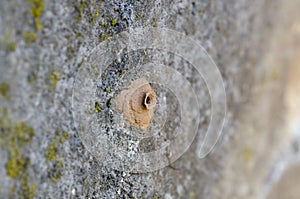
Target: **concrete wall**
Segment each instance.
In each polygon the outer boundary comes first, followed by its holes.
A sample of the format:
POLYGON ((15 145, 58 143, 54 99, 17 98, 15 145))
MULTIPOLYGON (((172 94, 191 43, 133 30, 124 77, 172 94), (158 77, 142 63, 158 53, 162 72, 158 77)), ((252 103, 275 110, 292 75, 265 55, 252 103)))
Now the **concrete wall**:
POLYGON ((248 1, 244 0, 162 1, 122 1, 67 0, 62 2, 33 0, 1 0, 0 13, 0 156, 0 198, 209 198, 213 199, 252 198, 271 198, 275 188, 287 189, 280 185, 282 173, 299 158, 299 119, 300 115, 299 86, 299 68, 300 16, 298 10, 300 4, 298 0, 274 0, 248 1), (135 80, 146 76, 157 96, 157 101, 149 127, 144 131, 128 121, 116 105, 115 98, 135 80), (221 91, 215 95, 217 107, 226 102, 226 116, 221 136, 214 134, 205 146, 214 146, 212 151, 204 157, 198 158, 203 150, 202 145, 211 120, 211 115, 217 110, 222 120, 222 110, 212 108, 214 91, 221 91), (222 87, 217 86, 221 74, 227 100, 222 99, 222 87), (203 69, 209 67, 202 76, 196 71, 198 62, 203 69), (194 46, 198 42, 211 57, 213 61, 201 50, 194 46), (177 32, 148 31, 149 26, 157 30, 172 30, 177 32), (182 124, 182 137, 178 136, 176 128, 182 124), (148 46, 157 47, 134 50, 134 46, 148 46), (194 43, 182 42, 187 38, 194 43), (115 145, 122 149, 119 154, 115 145), (184 56, 178 56, 177 52, 182 52, 184 56), (165 144, 169 146, 159 151, 165 144), (185 143, 189 146, 185 152, 185 143), (158 64, 171 67, 164 68, 158 64), (151 154, 155 150, 160 152, 151 154))

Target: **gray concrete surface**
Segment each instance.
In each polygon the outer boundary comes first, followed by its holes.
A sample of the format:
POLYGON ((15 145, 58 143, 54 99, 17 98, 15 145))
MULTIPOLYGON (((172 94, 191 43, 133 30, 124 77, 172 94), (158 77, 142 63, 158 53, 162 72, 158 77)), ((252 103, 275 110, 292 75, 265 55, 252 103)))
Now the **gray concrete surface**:
MULTIPOLYGON (((298 102, 299 97, 292 88, 300 83, 296 80, 289 82, 291 74, 298 74, 299 62, 293 58, 299 53, 300 24, 298 11, 299 1, 267 0, 257 1, 235 0, 171 1, 125 1, 121 0, 105 1, 81 0, 52 1, 28 0, 1 0, 0 9, 0 138, 0 198, 203 198, 207 199, 264 198, 277 179, 277 166, 299 155, 298 129, 291 130, 289 122, 299 116, 290 112, 290 105, 298 102), (112 169, 106 161, 120 162, 117 156, 106 156, 111 151, 97 151, 97 158, 82 141, 82 131, 74 119, 72 107, 72 98, 74 83, 80 71, 88 60, 92 50, 102 42, 109 41, 115 35, 129 28, 143 27, 146 26, 163 27, 181 32, 199 41, 215 62, 222 74, 227 96, 227 114, 222 136, 211 154, 203 159, 197 158, 198 145, 208 127, 211 109, 208 91, 204 81, 196 75, 183 58, 178 58, 173 54, 150 49, 132 52, 124 50, 110 66, 101 75, 85 73, 99 79, 101 85, 96 88, 99 106, 91 107, 90 111, 95 112, 101 129, 110 140, 118 144, 132 146, 127 150, 137 150, 151 151, 157 146, 152 139, 139 143, 130 136, 131 128, 121 131, 119 124, 123 124, 121 120, 115 120, 114 98, 118 92, 128 84, 130 78, 123 80, 119 76, 139 64, 149 62, 153 57, 165 64, 171 66, 184 75, 198 91, 201 98, 199 109, 201 118, 197 137, 183 156, 169 166, 153 172, 145 173, 133 173, 112 169), (104 160, 99 161, 99 156, 104 155, 104 160)), ((161 142, 172 139, 172 132, 180 120, 176 97, 165 88, 153 85, 162 109, 157 115, 162 117, 167 112, 167 120, 159 137, 161 142)), ((165 150, 166 157, 173 152, 165 150)), ((293 109, 300 108, 297 104, 293 109)))

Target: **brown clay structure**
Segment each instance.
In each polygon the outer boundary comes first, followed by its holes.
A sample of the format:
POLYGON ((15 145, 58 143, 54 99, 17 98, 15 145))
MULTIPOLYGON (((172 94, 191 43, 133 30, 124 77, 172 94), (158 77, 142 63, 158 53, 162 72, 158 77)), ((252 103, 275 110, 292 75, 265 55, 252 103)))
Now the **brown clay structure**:
POLYGON ((141 129, 145 131, 150 124, 153 113, 153 109, 156 104, 156 94, 152 88, 147 80, 143 77, 132 82, 128 88, 128 89, 122 91, 116 98, 116 105, 119 110, 122 111, 124 118, 134 125, 141 129))

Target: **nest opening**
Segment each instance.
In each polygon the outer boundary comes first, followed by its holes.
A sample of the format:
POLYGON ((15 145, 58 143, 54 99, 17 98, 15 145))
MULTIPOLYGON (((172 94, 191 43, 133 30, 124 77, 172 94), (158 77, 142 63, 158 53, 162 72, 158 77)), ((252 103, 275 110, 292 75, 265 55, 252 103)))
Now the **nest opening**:
POLYGON ((155 104, 154 99, 155 95, 154 97, 151 93, 146 93, 144 99, 143 104, 145 108, 149 110, 150 109, 154 108, 155 104))

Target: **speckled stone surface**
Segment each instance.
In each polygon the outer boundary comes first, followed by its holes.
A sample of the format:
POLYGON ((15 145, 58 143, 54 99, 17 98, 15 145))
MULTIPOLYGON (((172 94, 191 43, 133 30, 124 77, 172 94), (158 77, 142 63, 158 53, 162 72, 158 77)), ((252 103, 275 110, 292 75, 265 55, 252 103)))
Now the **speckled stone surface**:
MULTIPOLYGON (((0 198, 212 198, 259 198, 271 185, 274 166, 281 160, 280 152, 291 149, 289 141, 295 139, 287 133, 286 139, 282 139, 281 134, 286 131, 284 122, 286 118, 284 104, 286 79, 288 71, 285 66, 299 43, 299 17, 296 10, 299 1, 260 0, 262 1, 233 0, 171 1, 131 1, 119 0, 107 1, 85 0, 45 1, 35 0, 0 0, 0 119, 0 198), (98 157, 110 151, 97 151, 97 158, 83 142, 81 133, 74 119, 72 104, 73 89, 80 70, 88 60, 92 50, 102 42, 109 41, 115 35, 130 28, 143 27, 147 26, 173 29, 199 41, 215 62, 222 75, 227 96, 227 114, 222 136, 212 153, 203 159, 197 158, 198 143, 203 133, 207 130, 211 111, 208 91, 203 80, 197 76, 184 59, 176 57, 172 53, 162 52, 152 49, 132 51, 123 50, 101 75, 91 73, 102 83, 96 89, 99 99, 91 111, 96 113, 100 127, 110 140, 120 144, 127 144, 132 153, 137 149, 147 151, 153 150, 156 146, 150 138, 138 143, 130 135, 130 130, 121 131, 114 117, 115 112, 113 99, 135 76, 129 76, 125 81, 120 81, 120 76, 130 69, 141 63, 145 63, 154 57, 161 62, 171 66, 184 75, 199 92, 201 99, 199 106, 201 117, 198 134, 186 153, 171 165, 159 170, 147 173, 132 173, 111 168, 105 161, 99 161, 98 157), (282 52, 282 46, 287 50, 286 54, 282 52), (31 135, 29 127, 35 131, 31 135), (23 120, 27 125, 20 125, 23 120), (290 15, 284 15, 288 10, 290 15)), ((167 117, 164 127, 159 135, 161 143, 173 137, 172 131, 180 120, 178 109, 179 104, 174 95, 166 89, 154 84, 153 86, 163 111, 157 113, 159 119, 154 120, 154 127, 160 118, 167 117)), ((107 156, 112 161, 118 162, 117 157, 107 156)), ((165 151, 166 158, 169 152, 165 151)))

